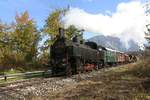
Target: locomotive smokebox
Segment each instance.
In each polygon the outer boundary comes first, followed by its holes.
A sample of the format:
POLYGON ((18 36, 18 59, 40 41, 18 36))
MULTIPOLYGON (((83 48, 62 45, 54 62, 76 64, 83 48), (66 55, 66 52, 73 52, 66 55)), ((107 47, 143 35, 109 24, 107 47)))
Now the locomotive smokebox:
POLYGON ((63 28, 59 28, 59 34, 60 38, 63 38, 64 36, 64 29, 63 28))

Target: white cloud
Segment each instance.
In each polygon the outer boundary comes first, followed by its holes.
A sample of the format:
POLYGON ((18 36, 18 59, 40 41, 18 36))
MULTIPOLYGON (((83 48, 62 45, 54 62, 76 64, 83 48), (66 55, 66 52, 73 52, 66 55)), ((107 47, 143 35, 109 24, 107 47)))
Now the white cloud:
POLYGON ((143 6, 140 1, 130 1, 132 2, 125 3, 121 3, 118 5, 115 13, 112 13, 110 11, 106 11, 110 13, 108 15, 100 14, 102 13, 96 14, 92 14, 88 13, 81 9, 77 8, 72 8, 63 19, 64 21, 65 26, 67 27, 70 25, 74 25, 78 28, 80 29, 84 29, 87 31, 99 34, 102 34, 106 36, 112 36, 119 37, 123 43, 124 42, 128 47, 128 43, 131 39, 139 44, 140 44, 144 43, 145 39, 144 38, 144 28, 147 21, 150 21, 150 17, 149 20, 145 15, 144 11, 143 6), (111 17, 110 15, 111 14, 111 17))

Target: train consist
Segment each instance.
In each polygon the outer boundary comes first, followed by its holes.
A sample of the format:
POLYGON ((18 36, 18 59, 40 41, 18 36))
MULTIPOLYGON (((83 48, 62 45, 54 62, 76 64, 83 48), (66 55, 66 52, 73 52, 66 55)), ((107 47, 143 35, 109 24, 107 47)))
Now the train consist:
POLYGON ((79 36, 75 36, 72 40, 68 40, 65 38, 63 29, 60 28, 59 31, 59 36, 57 36, 56 40, 52 46, 51 45, 50 54, 50 61, 52 69, 52 74, 55 75, 65 75, 70 76, 73 74, 81 73, 85 71, 90 71, 94 69, 97 69, 95 70, 102 68, 106 66, 110 66, 120 64, 127 63, 131 62, 136 61, 136 57, 132 55, 125 54, 125 53, 114 50, 101 46, 98 45, 94 42, 89 42, 91 41, 84 42, 83 39, 79 38, 79 36))

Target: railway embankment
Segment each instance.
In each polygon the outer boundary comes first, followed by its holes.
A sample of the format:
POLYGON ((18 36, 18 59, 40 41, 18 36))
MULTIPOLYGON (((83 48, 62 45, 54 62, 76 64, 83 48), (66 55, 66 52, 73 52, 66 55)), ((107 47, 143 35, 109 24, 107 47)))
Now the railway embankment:
POLYGON ((62 77, 52 78, 40 78, 32 79, 25 81, 8 84, 1 86, 0 87, 0 99, 3 100, 15 100, 19 99, 24 100, 73 100, 149 100, 150 98, 150 59, 145 59, 147 60, 142 60, 136 63, 132 63, 124 65, 121 65, 117 67, 107 68, 102 69, 98 71, 94 71, 78 75, 75 75, 69 78, 62 77))

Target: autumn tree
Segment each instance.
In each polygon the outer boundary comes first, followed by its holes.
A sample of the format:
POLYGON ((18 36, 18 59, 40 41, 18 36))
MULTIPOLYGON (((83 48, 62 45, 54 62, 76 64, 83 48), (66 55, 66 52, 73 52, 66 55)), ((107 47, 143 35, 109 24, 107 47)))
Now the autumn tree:
MULTIPOLYGON (((50 44, 51 44, 55 37, 59 34, 58 31, 58 30, 60 27, 64 28, 64 26, 62 22, 62 17, 64 17, 66 13, 68 10, 69 9, 56 9, 58 10, 54 10, 48 17, 46 21, 46 23, 44 27, 44 32, 48 34, 51 38, 51 40, 50 44)), ((65 35, 67 39, 71 39, 74 35, 74 34, 78 34, 78 30, 79 29, 75 28, 76 27, 72 25, 68 27, 65 31, 65 35)))
POLYGON ((8 66, 12 68, 17 67, 29 66, 30 63, 31 67, 37 59, 38 51, 38 45, 40 38, 41 40, 40 35, 36 27, 36 26, 35 22, 31 19, 30 18, 28 13, 27 11, 19 15, 17 14, 15 18, 16 18, 14 23, 8 25, 1 22, 0 23, 0 66, 3 66, 8 67, 8 66))
POLYGON ((46 23, 44 27, 44 30, 47 34, 48 32, 48 35, 52 38, 50 39, 54 39, 57 34, 58 36, 58 31, 59 27, 63 26, 62 25, 61 21, 61 17, 63 12, 62 10, 56 10, 52 12, 48 17, 46 21, 46 23))
POLYGON ((17 13, 16 18, 16 24, 15 29, 13 35, 13 40, 14 46, 16 50, 16 52, 22 54, 23 58, 24 56, 25 61, 30 62, 32 62, 37 56, 38 51, 37 46, 40 39, 40 36, 37 29, 36 30, 36 25, 34 21, 33 20, 29 18, 29 15, 27 11, 25 12, 19 16, 17 13))
POLYGON ((14 57, 12 54, 13 50, 12 37, 12 29, 11 25, 3 24, 1 21, 0 26, 0 66, 4 66, 3 67, 5 66, 5 68, 0 67, 3 69, 6 69, 11 66, 12 62, 11 62, 14 57))
POLYGON ((74 37, 74 35, 79 34, 79 32, 77 28, 74 28, 76 27, 72 25, 70 26, 66 29, 66 34, 65 34, 67 38, 68 39, 72 39, 70 38, 74 37))

